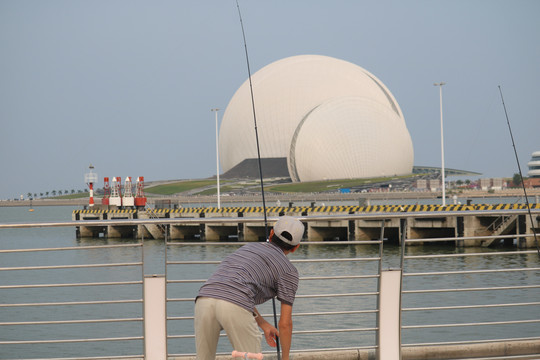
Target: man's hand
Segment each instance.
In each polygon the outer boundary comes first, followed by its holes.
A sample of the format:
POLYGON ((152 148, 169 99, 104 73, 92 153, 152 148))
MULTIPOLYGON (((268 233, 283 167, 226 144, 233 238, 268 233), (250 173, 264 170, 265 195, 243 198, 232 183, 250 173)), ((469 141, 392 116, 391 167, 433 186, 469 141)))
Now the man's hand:
POLYGON ((263 330, 266 341, 269 346, 273 347, 277 347, 277 342, 276 338, 279 337, 279 333, 277 329, 264 319, 260 314, 256 308, 254 308, 253 313, 254 313, 256 322, 259 327, 263 330))
POLYGON ((263 331, 267 344, 272 347, 276 347, 277 346, 276 341, 276 337, 279 337, 279 333, 277 329, 269 323, 267 321, 263 321, 265 322, 259 325, 263 331))

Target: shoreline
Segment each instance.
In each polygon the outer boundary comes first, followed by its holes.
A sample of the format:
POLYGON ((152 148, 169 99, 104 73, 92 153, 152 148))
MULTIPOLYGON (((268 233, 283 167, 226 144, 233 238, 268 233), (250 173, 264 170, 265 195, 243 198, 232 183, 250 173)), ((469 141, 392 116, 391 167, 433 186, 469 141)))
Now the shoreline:
MULTIPOLYGON (((380 200, 391 200, 432 199, 436 199, 441 197, 441 192, 376 192, 372 193, 351 193, 347 194, 335 193, 296 193, 282 194, 266 193, 264 198, 268 201, 280 201, 285 204, 288 201, 320 201, 357 201, 380 200)), ((69 206, 88 206, 88 198, 80 198, 76 199, 56 199, 12 200, 0 200, 0 207, 69 206)), ((447 198, 450 202, 455 194, 458 199, 465 199, 517 197, 524 197, 523 189, 507 189, 498 191, 469 190, 458 193, 447 193, 447 198)), ((177 195, 169 196, 152 196, 148 197, 148 204, 153 206, 157 203, 184 204, 197 203, 212 204, 217 202, 217 196, 177 195)), ((225 203, 261 202, 261 194, 244 195, 221 196, 220 201, 225 203)), ((540 188, 526 189, 527 197, 537 197, 536 202, 539 202, 540 192, 540 188)), ((96 205, 101 203, 101 198, 95 198, 96 205)))

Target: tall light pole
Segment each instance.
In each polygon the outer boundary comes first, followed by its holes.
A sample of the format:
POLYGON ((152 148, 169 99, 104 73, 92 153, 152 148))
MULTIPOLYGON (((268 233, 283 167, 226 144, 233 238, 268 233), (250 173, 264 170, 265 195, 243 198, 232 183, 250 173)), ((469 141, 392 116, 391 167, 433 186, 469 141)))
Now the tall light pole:
POLYGON ((215 113, 215 124, 216 146, 216 163, 217 185, 217 191, 218 209, 222 208, 221 207, 220 202, 220 181, 219 160, 219 151, 218 130, 218 114, 219 108, 214 108, 210 110, 215 113))
POLYGON ((445 173, 444 152, 444 148, 443 125, 443 121, 442 98, 442 86, 445 85, 445 82, 442 82, 438 83, 434 83, 434 86, 439 86, 440 92, 440 121, 441 143, 441 165, 442 187, 442 205, 445 206, 446 204, 445 177, 445 173))

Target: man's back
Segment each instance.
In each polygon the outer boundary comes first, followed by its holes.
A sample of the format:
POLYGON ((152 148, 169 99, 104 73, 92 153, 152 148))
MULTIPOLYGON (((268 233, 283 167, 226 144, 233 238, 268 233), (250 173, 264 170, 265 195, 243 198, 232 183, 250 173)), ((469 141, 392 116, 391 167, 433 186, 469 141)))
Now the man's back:
POLYGON ((245 245, 224 259, 216 271, 200 289, 198 297, 209 297, 221 299, 231 302, 251 312, 255 306, 262 303, 275 296, 281 301, 291 305, 293 304, 296 291, 298 287, 298 271, 290 262, 282 249, 270 242, 263 243, 253 243, 245 245))

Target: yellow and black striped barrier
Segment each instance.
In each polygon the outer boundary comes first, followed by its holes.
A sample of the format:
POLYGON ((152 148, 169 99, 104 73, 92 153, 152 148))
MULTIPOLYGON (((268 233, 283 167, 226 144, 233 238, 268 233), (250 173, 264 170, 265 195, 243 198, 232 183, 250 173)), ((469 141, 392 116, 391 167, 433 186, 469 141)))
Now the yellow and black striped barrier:
POLYGON ((92 210, 87 209, 83 210, 74 210, 73 213, 76 214, 106 214, 104 213, 111 214, 133 214, 137 212, 137 210, 135 209, 125 209, 105 210, 92 210))
MULTIPOLYGON (((266 207, 267 213, 365 213, 388 212, 429 212, 452 211, 504 210, 518 210, 527 209, 526 204, 476 204, 466 205, 462 204, 454 205, 385 205, 363 206, 317 206, 313 207, 309 206, 291 207, 266 207)), ((263 207, 223 207, 219 209, 216 207, 199 207, 195 208, 159 209, 136 210, 134 209, 110 210, 74 210, 74 214, 133 214, 139 211, 147 211, 159 216, 163 214, 207 213, 210 214, 215 213, 219 214, 236 213, 263 213, 263 207)), ((529 204, 531 209, 540 209, 540 204, 536 203, 534 204, 529 204)))

